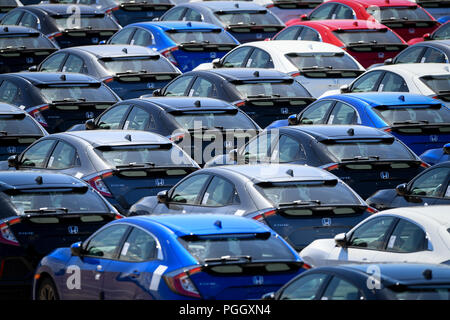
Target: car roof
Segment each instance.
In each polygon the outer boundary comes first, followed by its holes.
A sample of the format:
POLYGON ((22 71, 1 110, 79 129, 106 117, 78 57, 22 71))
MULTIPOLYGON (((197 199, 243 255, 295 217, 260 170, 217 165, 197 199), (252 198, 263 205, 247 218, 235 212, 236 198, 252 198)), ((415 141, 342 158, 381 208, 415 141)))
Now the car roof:
POLYGON ((414 45, 416 46, 423 45, 435 47, 441 49, 450 49, 450 39, 442 39, 444 40, 439 40, 423 41, 416 44, 414 45))
POLYGON ((28 5, 20 8, 25 8, 36 9, 44 11, 51 15, 71 15, 70 10, 75 7, 80 10, 79 13, 84 14, 102 14, 103 12, 98 10, 91 6, 86 5, 74 4, 37 4, 35 5, 28 5))
POLYGON ((285 129, 301 131, 314 137, 316 140, 321 141, 332 139, 344 139, 349 140, 370 139, 385 138, 392 139, 393 137, 392 135, 386 132, 371 127, 359 125, 298 125, 294 126, 285 127, 285 129), (351 133, 350 129, 353 129, 353 136, 351 133))
POLYGON ((423 220, 424 218, 428 220, 433 220, 437 224, 442 226, 446 226, 450 225, 450 205, 433 205, 431 206, 405 207, 386 210, 379 213, 382 214, 392 214, 401 216, 415 220, 423 220))
POLYGON ((8 76, 17 77, 25 79, 29 81, 35 85, 44 84, 79 83, 99 83, 100 81, 95 78, 88 75, 81 74, 75 73, 53 72, 21 72, 19 73, 15 73, 7 74, 8 76), (63 75, 65 76, 65 81, 63 76, 63 75))
POLYGON ((36 34, 42 34, 38 30, 31 28, 23 26, 11 25, 4 25, 0 26, 0 35, 13 34, 23 34, 27 33, 36 34))
POLYGON ((95 147, 111 145, 131 145, 154 144, 167 144, 172 142, 166 138, 158 134, 146 131, 132 130, 85 130, 81 131, 72 131, 55 134, 54 136, 66 135, 82 139, 95 147))
POLYGON ((146 22, 140 22, 131 24, 126 26, 129 27, 136 26, 145 28, 154 27, 158 28, 164 31, 175 30, 179 31, 181 30, 185 31, 194 30, 218 30, 218 29, 222 30, 222 28, 213 24, 208 23, 204 22, 184 21, 160 21, 156 22, 148 21, 146 22))
POLYGON ((299 181, 322 180, 332 180, 336 179, 336 176, 324 170, 306 165, 290 164, 256 164, 252 165, 233 165, 213 167, 207 170, 227 172, 228 170, 246 177, 255 183, 264 182, 284 182, 299 181))
POLYGON ((298 40, 277 40, 275 41, 260 41, 248 42, 242 45, 245 46, 251 46, 263 49, 269 50, 273 50, 283 54, 285 53, 296 52, 344 52, 344 50, 335 45, 323 42, 316 41, 298 40))
POLYGON ((144 222, 149 221, 155 222, 168 228, 178 236, 191 235, 209 235, 222 234, 245 233, 257 233, 270 232, 270 230, 263 225, 251 219, 241 217, 233 215, 213 214, 191 214, 187 215, 183 214, 164 214, 162 215, 138 216, 131 218, 136 221, 140 221, 144 222))
POLYGON ((396 0, 392 1, 388 0, 333 0, 329 2, 348 3, 357 3, 362 5, 366 7, 372 6, 383 7, 401 7, 405 6, 414 7, 418 5, 408 0, 396 0))
POLYGON ((145 56, 150 56, 160 55, 158 52, 143 46, 128 45, 110 44, 104 45, 96 45, 82 46, 72 47, 62 50, 75 50, 84 51, 89 53, 99 58, 108 57, 145 56))
POLYGON ((150 102, 157 105, 165 110, 169 112, 179 110, 193 110, 198 111, 215 109, 220 110, 232 110, 237 109, 237 107, 229 103, 222 100, 210 98, 202 97, 149 97, 147 98, 132 99, 141 102, 150 102))
POLYGON ((202 2, 192 2, 199 6, 203 6, 209 8, 215 12, 220 11, 231 11, 254 10, 268 10, 263 6, 259 4, 249 1, 204 1, 202 2), (238 7, 235 6, 238 5, 238 7))
POLYGON ((284 79, 292 79, 292 77, 286 74, 281 72, 274 69, 252 68, 215 68, 217 69, 203 70, 193 72, 203 72, 216 74, 221 76, 225 78, 229 81, 240 80, 253 80, 284 79), (256 71, 259 73, 258 77, 254 76, 256 71))
POLYGON ((336 99, 349 98, 361 101, 366 103, 373 107, 378 106, 394 106, 426 104, 440 105, 442 103, 437 100, 430 97, 418 94, 411 93, 383 92, 363 92, 359 93, 350 93, 333 95, 327 96, 320 100, 331 99, 336 99))
POLYGON ((400 71, 411 74, 417 76, 431 75, 440 74, 448 74, 450 71, 450 65, 443 63, 401 63, 399 64, 385 65, 374 68, 369 71, 377 70, 396 71, 400 71))
POLYGON ((35 171, 28 171, 24 170, 14 171, 7 171, 0 171, 0 189, 3 190, 12 189, 35 188, 41 189, 53 186, 82 187, 87 185, 84 182, 72 176, 61 173, 50 173, 35 171), (39 180, 38 177, 42 177, 39 180))
POLYGON ((25 113, 26 115, 26 112, 18 107, 14 105, 11 105, 6 103, 0 102, 0 112, 7 113, 25 113))

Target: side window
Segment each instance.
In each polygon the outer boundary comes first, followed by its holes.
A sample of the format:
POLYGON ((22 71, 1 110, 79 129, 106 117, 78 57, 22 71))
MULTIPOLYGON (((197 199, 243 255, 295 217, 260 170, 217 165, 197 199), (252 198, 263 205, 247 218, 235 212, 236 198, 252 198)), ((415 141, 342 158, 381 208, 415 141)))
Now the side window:
POLYGON ((315 10, 309 15, 309 19, 312 20, 323 20, 330 19, 332 13, 336 5, 334 4, 323 4, 315 10))
POLYGON ((410 188, 410 194, 414 196, 435 197, 441 197, 446 190, 447 185, 447 181, 450 174, 450 168, 441 167, 431 170, 417 178, 412 184, 410 188))
POLYGON ((196 10, 188 9, 183 18, 184 21, 199 21, 199 22, 203 21, 202 15, 198 12, 196 10))
POLYGON ((217 97, 218 95, 216 87, 213 83, 203 78, 199 77, 195 80, 195 81, 191 89, 190 88, 189 96, 200 97, 217 97))
POLYGON ((395 60, 395 63, 416 63, 421 62, 421 58, 425 49, 424 47, 420 46, 414 46, 416 47, 411 47, 401 52, 395 60))
POLYGON ((381 217, 379 218, 375 218, 368 221, 357 228, 353 233, 349 242, 349 247, 359 248, 363 249, 382 250, 385 239, 390 228, 392 224, 395 219, 392 217, 381 217))
POLYGON ((320 37, 318 32, 310 28, 304 27, 300 35, 298 36, 297 40, 303 40, 316 41, 320 41, 320 37))
POLYGON ((41 67, 40 65, 39 71, 43 71, 54 72, 61 71, 62 64, 66 56, 66 54, 62 53, 58 53, 49 57, 49 58, 42 62, 41 67))
POLYGON ((193 76, 181 76, 168 85, 164 92, 164 95, 169 96, 186 96, 186 92, 189 87, 191 82, 193 78, 193 76))
POLYGON ((175 8, 167 12, 161 20, 164 21, 174 21, 181 20, 181 18, 185 10, 184 6, 179 8, 175 8))
POLYGON ((32 28, 37 29, 38 25, 38 19, 33 15, 27 12, 25 12, 20 21, 20 23, 19 25, 32 28))
POLYGON ((294 26, 293 27, 289 27, 282 31, 276 38, 276 40, 298 40, 297 38, 303 28, 304 27, 300 27, 294 26))
POLYGON ((119 248, 118 248, 129 227, 127 225, 119 224, 108 227, 96 234, 89 242, 85 248, 85 255, 90 256, 99 257, 103 259, 113 259, 116 255, 119 248))
POLYGON ((123 129, 126 130, 145 130, 148 126, 152 128, 155 128, 155 120, 153 117, 153 115, 142 109, 138 107, 134 107, 128 116, 125 122, 123 129), (151 126, 148 124, 152 124, 151 126))
POLYGON ((352 92, 364 92, 377 91, 378 83, 379 80, 382 75, 383 71, 373 71, 375 72, 370 72, 366 74, 365 74, 359 78, 352 84, 351 89, 352 92))
POLYGON ((427 241, 425 232, 419 226, 404 219, 400 219, 393 232, 389 239, 387 246, 387 251, 390 251, 402 253, 408 253, 422 251, 427 249, 427 241))
POLYGON ((301 276, 300 278, 290 284, 280 295, 280 300, 311 300, 315 299, 324 282, 328 278, 328 274, 317 273, 301 276))
POLYGON ((37 143, 30 147, 23 155, 21 159, 21 166, 23 167, 44 168, 46 163, 47 158, 52 148, 56 141, 52 139, 47 139, 49 140, 44 140, 37 143))
POLYGON ((23 13, 23 11, 22 10, 19 10, 6 14, 3 19, 1 24, 4 25, 17 25, 19 20, 23 13))
POLYGON ((131 40, 130 44, 133 45, 143 46, 146 47, 151 45, 154 44, 154 39, 152 34, 148 31, 140 29, 137 29, 131 40))
POLYGON ((50 157, 47 166, 48 169, 66 169, 75 166, 80 165, 80 161, 77 153, 75 148, 68 144, 64 142, 60 141, 55 148, 50 157))
POLYGON ((282 135, 279 141, 278 148, 273 152, 271 160, 273 161, 277 160, 281 163, 287 163, 291 162, 296 161, 306 160, 306 154, 304 148, 300 142, 286 135, 282 135), (280 157, 277 159, 276 157, 280 157))
POLYGON ((97 126, 102 129, 121 129, 120 126, 122 120, 126 114, 129 108, 129 105, 123 104, 111 108, 107 111, 100 117, 98 121, 97 126))
POLYGON ((348 105, 341 102, 337 102, 328 120, 328 124, 354 124, 358 122, 358 115, 355 109, 352 107, 348 105))
POLYGON ((391 72, 386 72, 384 77, 382 81, 379 86, 378 91, 391 92, 407 92, 409 91, 406 83, 402 77, 398 75, 391 72))
POLYGON ((175 188, 172 193, 170 197, 170 202, 173 202, 187 204, 194 204, 206 182, 210 176, 203 174, 199 174, 191 177, 182 182, 177 186, 175 188))
POLYGON ((272 153, 272 148, 276 145, 278 136, 277 134, 273 134, 269 133, 263 133, 259 135, 253 139, 247 144, 243 150, 241 155, 245 160, 246 162, 265 161, 269 160, 272 153))
POLYGON ((421 60, 420 62, 425 63, 447 63, 448 61, 444 53, 438 50, 432 48, 428 48, 421 60))
POLYGON ((268 53, 263 50, 259 49, 255 49, 252 53, 247 62, 246 65, 247 68, 274 68, 274 65, 271 57, 268 53))
POLYGON ((62 69, 62 72, 81 73, 87 73, 87 71, 85 67, 83 59, 75 55, 71 54, 70 54, 67 59, 62 69))
POLYGON ((331 19, 356 19, 356 16, 353 10, 349 7, 345 5, 337 5, 336 9, 332 15, 331 19))
POLYGON ((16 104, 17 102, 16 100, 20 93, 20 90, 18 86, 13 83, 9 81, 6 80, 1 84, 0 89, 0 101, 6 102, 12 104, 16 104))
POLYGON ((137 28, 128 27, 130 28, 125 28, 121 30, 114 35, 112 37, 110 41, 108 42, 111 44, 129 44, 130 42, 130 38, 132 34, 136 29, 137 28))
POLYGON ((338 277, 334 277, 330 282, 327 287, 322 297, 322 300, 359 300, 364 299, 360 291, 357 287, 350 283, 338 277))
POLYGON ((326 100, 319 102, 306 109, 301 116, 300 121, 301 124, 318 124, 325 123, 326 119, 326 116, 331 106, 333 105, 334 101, 330 100, 326 100))
POLYGON ((225 206, 233 203, 233 200, 235 196, 236 192, 233 184, 232 184, 226 180, 216 176, 211 181, 207 188, 202 200, 201 204, 205 206, 225 206))
POLYGON ((119 260, 123 261, 134 262, 142 262, 157 258, 157 251, 158 251, 156 239, 148 233, 142 230, 134 227, 121 249, 119 260))
POLYGON ((249 53, 252 49, 252 47, 248 46, 247 47, 243 47, 235 50, 226 56, 223 60, 223 66, 228 68, 233 67, 243 67, 243 65, 249 53))

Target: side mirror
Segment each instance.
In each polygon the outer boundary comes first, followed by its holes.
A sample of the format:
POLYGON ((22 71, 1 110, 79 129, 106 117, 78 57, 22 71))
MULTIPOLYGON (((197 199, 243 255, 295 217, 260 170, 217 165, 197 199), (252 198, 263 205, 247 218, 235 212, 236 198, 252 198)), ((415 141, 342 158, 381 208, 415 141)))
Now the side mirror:
POLYGON ((166 190, 162 190, 164 191, 160 191, 157 195, 157 198, 159 203, 164 203, 168 202, 168 191, 166 190))
POLYGON ((288 118, 288 124, 291 125, 298 125, 299 123, 297 116, 298 115, 293 114, 295 115, 290 115, 288 118))
POLYGON ((98 127, 95 124, 95 120, 93 119, 88 119, 87 121, 86 119, 85 126, 86 130, 94 130, 98 127))
POLYGON ((7 162, 8 160, 8 167, 13 168, 17 168, 19 164, 18 157, 17 155, 10 155, 12 156, 8 157, 7 162))
POLYGON ((431 34, 429 33, 427 33, 423 35, 424 40, 430 40, 431 38, 431 34))
POLYGON ((391 58, 389 58, 384 61, 384 65, 392 65, 393 63, 393 59, 391 58))
POLYGON ((343 93, 349 93, 350 91, 349 85, 344 85, 340 87, 340 92, 343 93))
POLYGON ((212 64, 214 68, 219 68, 223 67, 223 63, 222 65, 220 58, 214 58, 216 59, 212 60, 212 64))
POLYGON ((300 16, 300 20, 304 21, 308 20, 308 15, 307 14, 303 14, 300 16))
POLYGON ((71 248, 70 246, 72 256, 81 256, 82 254, 82 242, 77 242, 73 244, 72 243, 71 248))
POLYGON ((261 299, 264 300, 275 300, 275 292, 271 292, 264 294, 261 299))
POLYGON ((336 245, 342 247, 346 247, 348 242, 347 239, 346 234, 344 233, 339 233, 341 234, 337 234, 334 238, 336 245))
POLYGON ((156 17, 151 20, 153 21, 160 21, 160 18, 158 17, 156 17))
POLYGON ((444 145, 443 149, 443 153, 449 155, 450 155, 450 143, 448 143, 444 145))
POLYGON ((36 65, 32 65, 34 66, 30 66, 28 69, 29 72, 36 72, 38 70, 38 66, 36 65))
POLYGON ((230 151, 228 155, 229 155, 230 159, 233 161, 237 161, 238 155, 237 149, 234 149, 230 151))
POLYGON ((402 196, 408 195, 407 194, 407 185, 408 184, 404 183, 399 185, 395 188, 397 195, 402 196))
POLYGON ((161 89, 157 89, 153 91, 152 95, 158 97, 158 96, 162 96, 161 89))

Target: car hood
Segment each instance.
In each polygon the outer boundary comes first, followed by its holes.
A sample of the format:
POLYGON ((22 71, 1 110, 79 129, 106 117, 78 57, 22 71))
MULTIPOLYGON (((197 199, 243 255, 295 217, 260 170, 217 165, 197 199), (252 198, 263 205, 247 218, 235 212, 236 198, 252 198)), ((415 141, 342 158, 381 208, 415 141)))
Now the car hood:
POLYGON ((313 267, 317 267, 326 265, 326 261, 334 248, 335 248, 336 244, 334 239, 319 239, 312 242, 299 253, 300 256, 305 263, 313 267))

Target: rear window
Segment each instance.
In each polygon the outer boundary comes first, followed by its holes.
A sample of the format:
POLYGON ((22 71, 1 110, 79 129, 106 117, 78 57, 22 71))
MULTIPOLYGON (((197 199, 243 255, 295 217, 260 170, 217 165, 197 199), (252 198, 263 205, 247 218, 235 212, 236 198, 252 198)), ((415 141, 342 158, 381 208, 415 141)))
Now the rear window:
POLYGON ((35 122, 31 118, 27 116, 22 119, 16 119, 7 114, 0 114, 0 134, 7 136, 18 135, 41 135, 43 134, 41 130, 35 122))
POLYGON ((117 31, 118 27, 110 17, 104 16, 85 15, 81 15, 81 18, 76 20, 75 22, 80 24, 74 27, 74 19, 70 16, 63 15, 65 16, 59 16, 53 17, 59 30, 74 29, 104 29, 108 30, 112 29, 117 31))
POLYGON ((301 70, 311 68, 311 69, 326 68, 335 70, 344 69, 354 69, 359 70, 358 65, 347 55, 343 53, 323 53, 319 52, 309 53, 296 53, 294 52, 286 54, 287 59, 292 62, 295 66, 301 70))
POLYGON ((295 260, 294 256, 287 246, 277 237, 271 236, 260 236, 253 234, 238 234, 234 235, 225 235, 197 237, 190 237, 178 238, 179 241, 186 249, 198 262, 203 263, 208 259, 215 259, 228 256, 231 258, 235 257, 250 256, 251 262, 258 261, 295 260))
POLYGON ((333 34, 337 37, 346 45, 365 44, 369 44, 373 45, 378 44, 402 44, 402 40, 396 35, 391 31, 387 29, 376 29, 372 30, 356 30, 352 31, 348 30, 337 32, 333 30, 333 34))
POLYGON ((236 88, 244 98, 284 97, 312 97, 305 88, 296 81, 282 81, 274 82, 270 81, 264 82, 245 82, 241 84, 236 84, 235 86, 236 88))
POLYGON ((100 157, 112 166, 142 165, 148 165, 151 167, 161 167, 183 165, 192 165, 191 160, 184 154, 180 148, 174 147, 170 144, 166 145, 127 146, 101 147, 94 149, 100 157))
POLYGON ((126 57, 124 58, 116 58, 100 59, 101 64, 109 71, 114 73, 141 72, 150 73, 171 72, 175 72, 175 68, 166 60, 159 57, 154 58, 150 57, 126 57))
POLYGON ((89 213, 104 212, 109 212, 108 208, 100 196, 91 190, 88 190, 84 192, 76 192, 71 189, 67 190, 42 191, 28 190, 21 190, 21 192, 17 194, 9 195, 12 202, 22 215, 33 213, 28 211, 43 209, 59 209, 62 214, 65 208, 68 213, 83 212, 89 213))
POLYGON ((0 49, 13 48, 20 48, 24 49, 31 48, 55 48, 51 41, 47 39, 36 33, 37 34, 24 34, 4 35, 0 35, 0 49))
POLYGON ((46 87, 40 89, 41 93, 47 101, 54 103, 59 102, 65 102, 76 101, 80 102, 93 101, 112 102, 116 102, 117 98, 103 85, 98 87, 94 86, 68 86, 70 85, 62 86, 56 86, 46 87))
POLYGON ((241 112, 233 113, 217 111, 218 112, 187 112, 177 115, 170 115, 179 125, 185 129, 190 130, 197 128, 241 129, 255 129, 255 125, 241 112))
POLYGON ((444 106, 440 106, 436 107, 432 106, 410 106, 406 107, 400 106, 399 107, 375 108, 375 111, 390 125, 402 124, 406 122, 409 122, 413 124, 417 123, 418 124, 422 123, 426 124, 431 123, 450 123, 450 113, 449 109, 444 106))
POLYGON ((280 25, 280 22, 276 19, 274 15, 265 10, 259 11, 245 11, 223 12, 219 11, 214 13, 220 21, 221 20, 224 24, 231 26, 232 25, 246 26, 263 25, 280 25))
MULTIPOLYGON (((415 21, 419 20, 432 21, 431 17, 420 7, 377 7, 380 11, 380 17, 382 22, 385 21, 401 20, 408 21, 415 21)), ((369 7, 367 10, 369 14, 372 14, 369 7)))
POLYGON ((420 78, 420 80, 432 90, 436 93, 440 94, 441 93, 450 93, 450 75, 441 75, 437 76, 425 76, 420 78))
POLYGON ((17 5, 16 1, 14 0, 2 0, 0 4, 0 6, 12 6, 16 7, 17 5))
POLYGON ((178 44, 190 43, 219 44, 234 44, 236 43, 231 36, 224 31, 220 30, 220 32, 210 31, 184 31, 170 32, 166 32, 171 39, 178 44))
POLYGON ((405 290, 397 292, 390 290, 393 296, 393 299, 402 300, 450 300, 450 287, 444 285, 442 286, 435 286, 437 287, 427 286, 409 287, 405 290))

